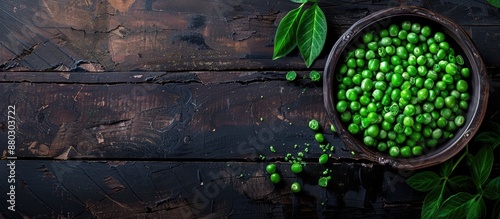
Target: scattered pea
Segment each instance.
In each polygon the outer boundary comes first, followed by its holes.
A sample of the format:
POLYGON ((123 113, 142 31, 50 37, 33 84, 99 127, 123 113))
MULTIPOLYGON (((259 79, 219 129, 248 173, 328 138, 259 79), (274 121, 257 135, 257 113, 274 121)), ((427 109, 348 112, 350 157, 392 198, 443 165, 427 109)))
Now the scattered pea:
POLYGON ((272 174, 276 172, 277 168, 276 164, 272 163, 273 164, 268 164, 266 167, 266 169, 267 173, 272 174))
POLYGON ((291 165, 291 169, 292 171, 293 172, 297 174, 302 172, 303 168, 301 164, 299 163, 295 163, 291 165))
POLYGON ((315 135, 315 139, 317 142, 322 143, 324 140, 324 135, 321 133, 316 133, 315 135))
POLYGON ((272 146, 269 147, 269 148, 271 152, 275 153, 276 151, 274 147, 272 146))
POLYGON ((320 185, 322 187, 327 187, 328 183, 331 179, 331 176, 326 176, 328 177, 320 177, 320 179, 318 181, 318 185, 320 185))
POLYGON ((297 193, 301 191, 301 185, 297 182, 293 182, 295 183, 292 183, 291 187, 291 191, 295 193, 297 193))
POLYGON ((281 180, 281 176, 277 173, 273 173, 272 175, 271 173, 270 179, 272 183, 276 184, 280 182, 281 180))
POLYGON ((320 73, 315 70, 311 71, 309 76, 310 76, 311 81, 314 81, 315 82, 320 80, 321 78, 321 77, 320 73))
POLYGON ((289 71, 286 75, 286 79, 289 81, 294 81, 296 79, 297 75, 298 74, 294 71, 289 71))
POLYGON ((317 131, 319 128, 319 124, 317 120, 313 119, 309 121, 309 127, 313 130, 317 131))
POLYGON ((328 154, 322 154, 319 158, 319 163, 322 164, 326 164, 328 161, 328 154))

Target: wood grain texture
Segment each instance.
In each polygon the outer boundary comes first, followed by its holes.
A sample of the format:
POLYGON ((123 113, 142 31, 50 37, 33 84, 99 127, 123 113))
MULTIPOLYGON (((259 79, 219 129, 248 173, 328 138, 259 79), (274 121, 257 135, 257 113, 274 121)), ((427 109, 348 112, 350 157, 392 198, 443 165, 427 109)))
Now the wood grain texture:
MULTIPOLYGON (((400 173, 377 166, 343 163, 334 164, 330 167, 335 180, 326 188, 318 187, 316 178, 323 170, 325 166, 312 164, 307 166, 307 170, 298 178, 290 171, 288 163, 278 163, 278 168, 283 178, 282 183, 274 185, 268 179, 264 169, 265 163, 218 162, 214 163, 137 161, 42 161, 16 160, 17 181, 16 198, 19 202, 16 213, 1 208, 0 213, 9 218, 20 218, 24 215, 40 217, 95 218, 191 218, 324 218, 339 217, 360 218, 388 216, 392 218, 408 217, 417 218, 422 194, 412 191, 402 182, 404 178, 400 173), (296 195, 290 192, 289 187, 296 179, 304 186, 301 195, 296 195)), ((3 194, 7 189, 4 184, 0 184, 0 190, 3 194)), ((7 175, 6 168, 0 168, 0 174, 7 175)), ((5 166, 7 161, 0 161, 0 165, 5 166)))
MULTIPOLYGON (((259 155, 281 158, 289 151, 293 151, 293 145, 308 143, 316 147, 311 147, 311 156, 317 156, 320 152, 318 144, 314 142, 314 133, 307 126, 309 120, 314 118, 320 121, 329 142, 338 146, 338 156, 351 158, 350 150, 343 147, 340 138, 334 136, 329 129, 330 124, 323 106, 322 87, 307 80, 290 83, 284 79, 284 73, 274 72, 228 72, 214 73, 204 72, 176 74, 150 74, 150 79, 145 78, 140 74, 134 73, 123 78, 100 80, 101 73, 88 74, 84 76, 79 73, 62 74, 56 73, 43 73, 46 77, 30 78, 31 73, 7 73, 4 78, 10 83, 1 83, 2 101, 7 104, 16 106, 18 123, 17 156, 26 157, 39 157, 65 159, 69 158, 176 159, 184 158, 195 159, 258 159, 259 155), (280 153, 274 154, 268 149, 273 145, 280 153), (11 82, 22 78, 31 82, 12 83, 11 82), (48 83, 44 80, 60 81, 57 83, 48 83), (80 83, 72 83, 74 76, 80 83), (223 73, 225 77, 215 77, 223 73)), ((2 118, 0 123, 7 124, 6 118, 2 118)), ((306 76, 305 72, 299 72, 299 76, 306 76)))
MULTIPOLYGON (((271 61, 274 34, 281 18, 297 5, 289 1, 247 0, 220 0, 206 1, 190 0, 158 1, 146 0, 110 1, 96 0, 80 1, 70 0, 58 1, 52 0, 20 1, 4 0, 0 6, 1 13, 0 38, 0 70, 33 71, 67 71, 74 70, 97 71, 132 71, 234 70, 249 69, 305 69, 302 59, 296 51, 288 57, 275 61, 271 61)), ((479 49, 488 66, 498 66, 500 54, 500 45, 489 43, 499 41, 500 37, 496 32, 500 24, 499 11, 482 1, 405 1, 383 0, 381 1, 358 1, 320 2, 320 6, 324 9, 329 25, 328 39, 324 50, 312 68, 321 70, 325 64, 329 50, 341 34, 353 23, 371 13, 385 8, 403 5, 415 5, 427 8, 448 17, 463 27, 469 34, 479 49)))

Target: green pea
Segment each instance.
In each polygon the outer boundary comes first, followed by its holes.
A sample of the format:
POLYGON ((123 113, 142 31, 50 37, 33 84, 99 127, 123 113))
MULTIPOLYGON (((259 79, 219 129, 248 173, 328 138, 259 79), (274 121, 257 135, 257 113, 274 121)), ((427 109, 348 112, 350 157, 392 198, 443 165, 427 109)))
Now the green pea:
POLYGON ((461 80, 457 81, 456 87, 457 91, 462 92, 466 92, 468 88, 468 85, 466 81, 464 80, 461 80))
POLYGON ((302 172, 303 168, 301 164, 299 163, 295 163, 291 165, 291 171, 297 174, 302 172))
POLYGON ((428 26, 423 26, 421 29, 421 34, 426 37, 429 37, 431 34, 431 28, 428 26))
POLYGON ((319 122, 317 120, 313 119, 311 121, 310 119, 308 126, 309 124, 309 127, 313 130, 318 130, 319 128, 319 122))
POLYGON ((439 129, 436 129, 432 131, 432 135, 431 135, 433 139, 437 139, 436 140, 441 138, 443 133, 443 131, 442 130, 438 128, 439 129))
POLYGON ((272 183, 276 184, 280 182, 281 180, 281 178, 279 174, 277 173, 273 173, 272 175, 271 173, 270 179, 272 183))
POLYGON ((443 128, 447 125, 448 121, 443 117, 442 116, 437 119, 436 123, 439 128, 443 128))
POLYGON ((368 42, 367 48, 372 51, 377 51, 379 46, 378 47, 378 43, 376 42, 370 42, 369 44, 368 42))
POLYGON ((445 35, 441 32, 436 32, 434 36, 434 39, 437 40, 435 41, 439 43, 444 41, 445 39, 445 35))
POLYGON ((408 33, 407 37, 407 41, 412 44, 416 44, 419 40, 418 35, 416 33, 412 32, 408 33))
POLYGON ((375 146, 376 142, 375 138, 374 138, 370 136, 365 136, 363 139, 363 141, 365 145, 370 147, 375 146))
POLYGON ((325 164, 327 163, 329 158, 328 154, 322 154, 319 158, 319 163, 321 164, 325 164))
POLYGON ((470 72, 469 68, 463 68, 462 67, 461 72, 462 77, 466 78, 470 77, 470 72))
POLYGON ((436 59, 441 61, 442 60, 446 57, 446 51, 442 49, 439 49, 438 52, 437 50, 436 59))
POLYGON ((394 46, 392 45, 388 46, 385 47, 386 53, 388 55, 394 55, 396 51, 394 46))
POLYGON ((358 133, 359 133, 360 129, 358 124, 352 123, 350 125, 349 123, 348 130, 349 132, 354 135, 358 133))
POLYGON ((351 113, 350 111, 346 111, 340 114, 340 120, 343 122, 349 122, 347 121, 351 120, 351 113))
POLYGON ((387 149, 388 148, 387 143, 383 142, 379 142, 377 146, 377 149, 381 152, 385 152, 387 149))
POLYGON ((367 44, 373 40, 373 35, 370 31, 369 33, 365 33, 362 37, 363 43, 367 44))
POLYGON ((301 187, 299 183, 297 182, 293 182, 295 183, 292 183, 291 187, 291 191, 295 193, 297 193, 301 191, 301 187))
POLYGON ((460 100, 459 103, 459 108, 464 110, 468 109, 468 102, 463 100, 460 100))
POLYGON ((349 106, 350 109, 355 112, 359 110, 361 108, 361 104, 357 101, 352 101, 350 105, 349 106))
POLYGON ((407 31, 411 29, 411 22, 409 21, 403 21, 401 27, 402 30, 406 30, 407 31))
POLYGON ((398 46, 396 49, 396 55, 401 59, 403 60, 408 58, 408 52, 406 48, 402 46, 398 46))
POLYGON ((378 59, 370 59, 368 62, 368 70, 374 72, 379 70, 380 62, 378 59))
POLYGON ((316 133, 315 136, 315 140, 320 143, 324 142, 324 137, 322 133, 316 133))
POLYGON ((420 146, 414 146, 412 149, 412 155, 414 156, 418 156, 422 155, 423 148, 420 146))
POLYGON ((389 155, 392 157, 399 157, 399 148, 396 146, 394 146, 390 148, 389 151, 389 155))
POLYGON ((383 29, 381 30, 380 30, 379 34, 381 38, 386 37, 390 36, 389 35, 389 33, 387 29, 383 29))
POLYGON ((451 108, 456 104, 456 99, 452 96, 448 96, 444 98, 444 103, 446 107, 451 108))
POLYGON ((393 37, 397 36, 399 31, 399 27, 395 24, 391 24, 389 27, 389 35, 393 37))
POLYGON ((457 127, 460 127, 464 125, 465 123, 465 117, 461 115, 459 115, 455 117, 454 122, 457 127))
POLYGON ((272 163, 270 165, 269 163, 266 167, 266 172, 270 174, 272 174, 276 172, 277 168, 276 164, 272 163))
POLYGON ((356 101, 358 98, 358 94, 355 89, 348 89, 346 92, 346 96, 349 101, 356 101))
POLYGON ((337 102, 336 109, 339 113, 341 113, 345 112, 348 106, 347 102, 343 100, 341 100, 337 102))
POLYGON ((454 63, 448 63, 445 68, 445 70, 447 74, 454 75, 458 73, 458 66, 454 63))
POLYGON ((403 78, 401 74, 392 74, 391 81, 392 86, 397 87, 401 86, 403 82, 403 78))
POLYGON ((411 27, 411 31, 415 33, 420 33, 421 31, 421 25, 418 23, 413 23, 411 27))
POLYGON ((411 156, 412 152, 410 146, 405 146, 401 148, 400 151, 400 155, 403 157, 407 158, 411 156))

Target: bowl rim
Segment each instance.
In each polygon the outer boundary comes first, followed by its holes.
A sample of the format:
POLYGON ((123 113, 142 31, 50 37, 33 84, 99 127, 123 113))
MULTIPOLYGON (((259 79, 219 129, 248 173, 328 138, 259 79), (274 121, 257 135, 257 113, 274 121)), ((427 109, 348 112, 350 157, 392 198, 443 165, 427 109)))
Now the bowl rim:
POLYGON ((485 65, 477 49, 468 35, 460 26, 448 18, 424 8, 413 6, 400 6, 377 11, 355 22, 336 42, 331 50, 324 69, 323 90, 324 103, 328 115, 333 122, 338 134, 346 145, 352 150, 356 152, 363 158, 383 165, 387 165, 399 169, 413 170, 432 166, 444 162, 454 156, 465 147, 477 131, 485 115, 489 93, 489 87, 485 65), (472 98, 469 108, 468 118, 466 124, 458 130, 454 138, 448 140, 449 147, 439 146, 432 150, 429 154, 421 156, 408 158, 393 158, 386 154, 369 149, 351 135, 343 126, 338 118, 334 103, 333 87, 334 73, 337 62, 351 42, 362 34, 365 29, 369 26, 369 30, 386 26, 390 23, 391 17, 416 16, 441 25, 446 30, 454 34, 448 34, 461 48, 467 59, 471 68, 471 82, 477 81, 479 86, 470 86, 473 94, 477 94, 478 98, 472 98), (476 112, 471 115, 470 110, 476 112))

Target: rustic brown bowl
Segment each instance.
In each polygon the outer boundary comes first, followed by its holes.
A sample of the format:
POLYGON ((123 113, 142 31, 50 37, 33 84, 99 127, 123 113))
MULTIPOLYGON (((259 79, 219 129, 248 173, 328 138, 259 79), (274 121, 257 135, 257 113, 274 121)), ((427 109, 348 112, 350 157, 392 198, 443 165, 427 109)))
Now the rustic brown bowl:
POLYGON ((324 72, 324 102, 328 113, 339 135, 346 145, 365 159, 396 168, 410 170, 432 166, 444 162, 459 152, 471 139, 478 129, 484 117, 487 106, 487 102, 489 91, 486 68, 475 46, 464 30, 451 20, 443 16, 419 7, 401 6, 376 12, 356 22, 341 36, 331 50, 324 72), (346 125, 341 122, 340 117, 335 107, 336 103, 337 81, 335 77, 338 61, 343 59, 348 51, 361 41, 362 34, 388 27, 392 23, 400 24, 404 19, 413 22, 418 22, 422 25, 429 25, 434 33, 439 30, 445 34, 447 40, 454 49, 466 59, 465 65, 471 69, 471 76, 469 80, 469 90, 471 94, 471 98, 466 116, 466 124, 457 130, 453 138, 431 149, 424 149, 425 155, 407 158, 394 158, 385 153, 366 147, 361 140, 356 138, 347 131, 346 125))

